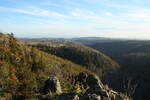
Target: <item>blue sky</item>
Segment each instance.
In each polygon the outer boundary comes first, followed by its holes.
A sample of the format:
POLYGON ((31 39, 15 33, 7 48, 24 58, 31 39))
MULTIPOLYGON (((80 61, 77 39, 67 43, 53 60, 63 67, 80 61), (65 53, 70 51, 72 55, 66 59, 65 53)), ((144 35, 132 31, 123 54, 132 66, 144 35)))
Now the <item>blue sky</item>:
POLYGON ((150 39, 150 0, 0 0, 0 31, 5 32, 12 32, 18 37, 75 37, 104 37, 121 38, 144 39, 150 39))

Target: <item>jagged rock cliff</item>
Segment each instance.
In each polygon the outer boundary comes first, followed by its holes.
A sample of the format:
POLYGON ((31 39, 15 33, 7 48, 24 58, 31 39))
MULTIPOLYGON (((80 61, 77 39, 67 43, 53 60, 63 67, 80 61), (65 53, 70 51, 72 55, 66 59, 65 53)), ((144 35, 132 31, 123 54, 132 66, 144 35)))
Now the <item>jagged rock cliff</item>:
MULTIPOLYGON (((87 85, 87 89, 86 89, 85 93, 81 94, 69 93, 63 93, 54 97, 56 98, 54 99, 59 100, 131 100, 130 98, 125 95, 121 93, 116 92, 109 88, 104 86, 100 80, 96 75, 88 75, 85 73, 80 73, 78 77, 77 75, 78 79, 80 78, 80 80, 76 80, 80 83, 80 85, 82 84, 87 85), (82 79, 83 78, 85 79, 82 79)), ((43 100, 51 100, 52 98, 47 99, 49 98, 48 97, 44 99, 40 99, 43 100)), ((60 87, 59 85, 58 87, 54 87, 56 90, 61 88, 60 87)), ((57 83, 54 85, 57 86, 57 83)), ((54 82, 53 83, 56 81, 54 80, 53 80, 54 82)), ((51 91, 54 89, 50 90, 51 91)), ((57 91, 56 92, 58 95, 57 91)))

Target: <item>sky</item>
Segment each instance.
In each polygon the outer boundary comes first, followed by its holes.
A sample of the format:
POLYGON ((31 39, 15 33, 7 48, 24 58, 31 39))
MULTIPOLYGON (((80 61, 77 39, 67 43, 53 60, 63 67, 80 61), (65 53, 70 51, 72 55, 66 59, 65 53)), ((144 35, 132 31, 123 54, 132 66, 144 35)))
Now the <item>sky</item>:
POLYGON ((63 37, 67 38, 74 37, 104 37, 119 38, 142 39, 150 39, 150 0, 0 0, 0 32, 13 32, 16 37, 54 37, 63 37))

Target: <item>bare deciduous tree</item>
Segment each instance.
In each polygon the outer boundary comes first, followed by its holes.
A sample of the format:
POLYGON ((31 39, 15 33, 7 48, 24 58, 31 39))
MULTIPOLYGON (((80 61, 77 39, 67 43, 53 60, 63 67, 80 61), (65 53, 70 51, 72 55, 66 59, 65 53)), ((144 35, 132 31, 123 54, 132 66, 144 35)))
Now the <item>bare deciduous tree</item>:
POLYGON ((130 97, 133 96, 136 90, 139 83, 140 82, 135 81, 132 77, 127 77, 129 78, 125 77, 123 79, 123 87, 126 94, 126 95, 130 97))

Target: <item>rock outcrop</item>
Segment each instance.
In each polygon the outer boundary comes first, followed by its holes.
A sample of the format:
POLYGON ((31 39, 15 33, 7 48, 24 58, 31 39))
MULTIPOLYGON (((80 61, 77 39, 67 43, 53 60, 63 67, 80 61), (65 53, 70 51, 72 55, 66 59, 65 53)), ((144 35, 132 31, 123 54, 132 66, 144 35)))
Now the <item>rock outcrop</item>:
POLYGON ((78 76, 75 77, 76 83, 79 82, 80 84, 87 85, 87 79, 88 75, 86 73, 82 72, 80 72, 78 76))
MULTIPOLYGON (((94 75, 86 75, 88 74, 81 72, 83 73, 81 73, 76 77, 76 81, 79 81, 77 82, 83 85, 86 85, 87 87, 86 91, 85 93, 81 95, 82 94, 68 93, 62 93, 60 83, 57 77, 52 77, 48 79, 45 83, 45 89, 44 87, 45 94, 51 92, 51 93, 55 93, 58 94, 56 99, 54 100, 131 100, 128 97, 120 93, 116 92, 112 90, 107 87, 105 87, 97 76, 93 74, 94 75), (63 94, 60 94, 61 93, 63 94)), ((41 99, 44 100, 53 100, 51 99, 41 99)))
POLYGON ((61 94, 62 92, 62 91, 61 87, 60 82, 57 77, 50 77, 47 81, 46 79, 45 85, 43 91, 44 94, 51 93, 61 94))
MULTIPOLYGON (((100 80, 96 75, 83 75, 88 77, 86 77, 86 83, 84 79, 84 84, 85 82, 88 86, 89 87, 86 91, 82 97, 80 97, 80 100, 128 100, 130 99, 126 96, 120 93, 118 93, 108 88, 105 88, 105 87, 100 80)), ((86 74, 85 72, 84 74, 86 74)), ((79 75, 81 75, 80 73, 79 75)))

